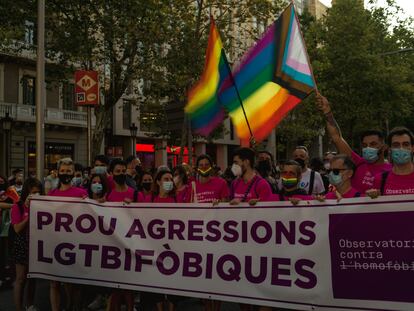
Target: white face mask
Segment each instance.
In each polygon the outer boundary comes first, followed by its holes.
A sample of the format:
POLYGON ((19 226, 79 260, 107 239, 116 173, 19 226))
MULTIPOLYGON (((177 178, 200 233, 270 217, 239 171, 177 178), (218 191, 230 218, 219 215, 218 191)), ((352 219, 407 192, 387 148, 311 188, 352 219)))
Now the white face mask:
POLYGON ((163 189, 167 192, 169 192, 173 189, 174 183, 171 181, 164 181, 162 184, 163 189))
POLYGON ((232 173, 237 177, 240 177, 242 174, 242 169, 240 165, 233 163, 232 167, 231 168, 232 173))

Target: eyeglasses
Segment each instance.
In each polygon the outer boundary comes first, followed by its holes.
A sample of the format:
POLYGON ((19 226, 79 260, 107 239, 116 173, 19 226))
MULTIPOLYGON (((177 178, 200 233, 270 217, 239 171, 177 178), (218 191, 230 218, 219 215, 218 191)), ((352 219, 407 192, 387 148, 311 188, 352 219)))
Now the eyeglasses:
POLYGON ((334 175, 339 175, 340 171, 349 170, 345 168, 341 169, 331 169, 327 170, 328 175, 330 172, 333 172, 334 175))

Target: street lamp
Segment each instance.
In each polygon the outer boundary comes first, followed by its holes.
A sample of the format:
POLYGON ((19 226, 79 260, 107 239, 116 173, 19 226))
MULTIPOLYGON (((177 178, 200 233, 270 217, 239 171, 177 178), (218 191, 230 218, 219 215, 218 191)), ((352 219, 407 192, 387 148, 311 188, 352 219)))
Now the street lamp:
POLYGON ((1 123, 3 131, 5 135, 5 172, 8 177, 9 171, 9 158, 10 158, 9 154, 10 146, 9 147, 10 143, 9 137, 12 125, 13 119, 10 117, 8 112, 6 112, 5 117, 1 118, 1 123))
POLYGON ((132 123, 129 128, 130 132, 130 135, 132 139, 132 155, 135 156, 136 154, 136 138, 138 127, 134 124, 136 123, 132 123))

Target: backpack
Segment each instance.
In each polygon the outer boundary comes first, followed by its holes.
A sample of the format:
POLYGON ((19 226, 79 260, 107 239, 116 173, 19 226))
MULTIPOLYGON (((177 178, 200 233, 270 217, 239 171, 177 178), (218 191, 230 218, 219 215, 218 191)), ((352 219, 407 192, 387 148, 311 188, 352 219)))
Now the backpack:
POLYGON ((313 194, 313 190, 315 177, 315 172, 313 169, 311 172, 309 186, 308 195, 312 195, 313 194))

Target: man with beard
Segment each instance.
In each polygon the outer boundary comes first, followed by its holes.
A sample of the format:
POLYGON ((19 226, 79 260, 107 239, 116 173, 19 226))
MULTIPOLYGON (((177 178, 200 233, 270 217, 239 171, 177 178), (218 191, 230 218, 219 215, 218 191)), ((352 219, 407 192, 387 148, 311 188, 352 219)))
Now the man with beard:
POLYGON ((369 130, 361 134, 362 157, 353 151, 349 145, 342 136, 340 129, 334 117, 330 104, 326 98, 320 94, 317 94, 316 99, 317 108, 324 114, 326 121, 327 132, 334 143, 339 153, 347 155, 351 157, 356 167, 355 173, 352 179, 352 186, 362 193, 374 187, 374 179, 377 174, 381 174, 385 172, 389 172, 392 168, 390 164, 385 162, 384 153, 387 148, 386 144, 384 142, 384 136, 380 131, 374 130, 369 130))
POLYGON ((325 187, 322 178, 320 174, 308 168, 309 160, 309 156, 307 148, 304 146, 297 146, 293 152, 292 156, 294 161, 300 165, 302 170, 301 179, 299 184, 299 188, 304 189, 308 195, 316 194, 314 195, 320 194, 325 192, 325 187))
POLYGON ((234 152, 232 170, 233 174, 237 177, 232 183, 230 197, 231 199, 230 204, 236 205, 242 202, 247 202, 252 205, 259 201, 270 201, 272 198, 272 191, 270 186, 267 181, 254 171, 255 159, 255 152, 249 148, 239 148, 234 152))

